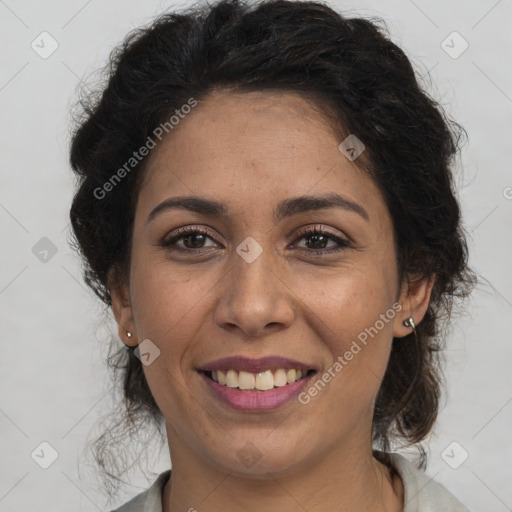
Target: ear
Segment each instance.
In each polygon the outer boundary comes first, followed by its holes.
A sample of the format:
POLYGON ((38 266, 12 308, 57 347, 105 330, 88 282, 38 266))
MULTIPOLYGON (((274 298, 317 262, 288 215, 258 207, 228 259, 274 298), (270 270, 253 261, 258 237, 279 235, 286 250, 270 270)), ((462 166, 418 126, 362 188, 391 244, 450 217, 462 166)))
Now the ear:
POLYGON ((130 301, 129 288, 126 284, 122 282, 117 271, 113 268, 108 271, 108 287, 111 298, 113 314, 118 325, 118 333, 121 340, 128 346, 134 346, 138 345, 132 307, 130 301), (131 333, 131 337, 128 337, 127 331, 131 333))
POLYGON ((428 276, 413 276, 412 281, 408 275, 402 285, 402 289, 399 302, 402 307, 399 313, 395 316, 393 336, 399 338, 403 337, 411 333, 411 328, 404 325, 404 321, 412 317, 416 326, 423 320, 429 304, 432 290, 435 280, 435 274, 428 276))

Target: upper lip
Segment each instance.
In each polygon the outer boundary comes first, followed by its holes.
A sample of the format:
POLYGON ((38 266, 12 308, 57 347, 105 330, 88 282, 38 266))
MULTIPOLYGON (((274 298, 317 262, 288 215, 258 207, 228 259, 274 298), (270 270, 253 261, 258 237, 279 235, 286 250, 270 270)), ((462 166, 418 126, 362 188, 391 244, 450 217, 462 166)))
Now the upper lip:
POLYGON ((227 370, 232 369, 238 371, 244 371, 252 373, 259 373, 267 370, 288 369, 295 369, 306 370, 314 369, 314 367, 305 363, 279 356, 270 356, 254 359, 241 356, 236 356, 232 357, 226 357, 201 365, 198 371, 206 371, 227 370))

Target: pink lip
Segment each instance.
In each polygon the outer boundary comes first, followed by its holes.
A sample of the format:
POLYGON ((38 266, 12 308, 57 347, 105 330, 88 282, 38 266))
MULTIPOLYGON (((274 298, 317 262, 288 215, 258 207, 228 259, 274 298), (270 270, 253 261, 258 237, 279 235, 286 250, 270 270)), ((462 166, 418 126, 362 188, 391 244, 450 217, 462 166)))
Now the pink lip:
POLYGON ((311 369, 317 369, 312 366, 298 361, 278 356, 269 356, 256 359, 252 359, 240 356, 219 359, 201 366, 198 371, 230 370, 231 369, 238 371, 244 371, 252 373, 256 373, 268 370, 276 370, 280 368, 287 369, 298 369, 307 371, 311 369))
POLYGON ((265 391, 244 391, 219 384, 208 377, 204 373, 200 373, 200 375, 213 393, 215 397, 224 403, 235 409, 250 412, 257 412, 276 409, 288 402, 300 393, 309 382, 314 374, 309 375, 294 383, 280 387, 276 387, 271 390, 265 391))

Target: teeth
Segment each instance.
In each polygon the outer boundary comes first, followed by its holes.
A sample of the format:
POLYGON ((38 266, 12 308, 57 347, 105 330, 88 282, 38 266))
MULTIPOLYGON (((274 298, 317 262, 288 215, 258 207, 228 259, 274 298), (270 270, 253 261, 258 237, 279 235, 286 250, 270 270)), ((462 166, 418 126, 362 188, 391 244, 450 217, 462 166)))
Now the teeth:
POLYGON ((248 372, 242 371, 240 371, 238 375, 238 387, 241 389, 249 390, 254 389, 255 385, 255 378, 253 374, 248 372))
POLYGON ((279 387, 285 386, 287 384, 287 380, 286 371, 283 369, 277 369, 274 375, 274 386, 279 387))
POLYGON ((228 370, 226 377, 226 386, 231 387, 229 388, 234 388, 238 387, 238 372, 237 372, 233 370, 228 370))
POLYGON ((291 369, 278 369, 273 372, 268 370, 254 374, 250 372, 242 371, 230 370, 224 371, 212 371, 211 376, 214 381, 232 388, 238 388, 242 390, 255 390, 265 391, 273 389, 275 387, 281 387, 295 382, 306 376, 306 372, 301 370, 291 369))
POLYGON ((274 385, 274 378, 271 371, 268 370, 263 372, 258 373, 255 380, 255 388, 263 391, 273 389, 274 385))
POLYGON ((295 369, 291 369, 287 371, 287 380, 288 384, 295 382, 296 378, 296 371, 295 369))

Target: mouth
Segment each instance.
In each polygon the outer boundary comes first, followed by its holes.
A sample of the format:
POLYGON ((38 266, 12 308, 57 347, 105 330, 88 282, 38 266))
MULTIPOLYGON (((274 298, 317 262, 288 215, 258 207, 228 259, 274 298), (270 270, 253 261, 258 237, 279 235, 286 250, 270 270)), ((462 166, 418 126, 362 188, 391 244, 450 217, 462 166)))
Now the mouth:
POLYGON ((204 365, 197 369, 212 396, 231 408, 247 411, 259 412, 278 408, 289 402, 301 392, 318 370, 311 365, 278 356, 270 356, 258 359, 251 359, 243 357, 232 357, 221 359, 204 365))

